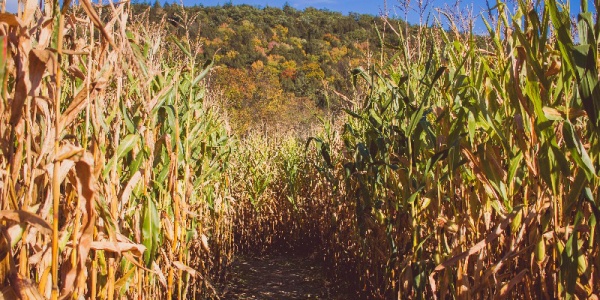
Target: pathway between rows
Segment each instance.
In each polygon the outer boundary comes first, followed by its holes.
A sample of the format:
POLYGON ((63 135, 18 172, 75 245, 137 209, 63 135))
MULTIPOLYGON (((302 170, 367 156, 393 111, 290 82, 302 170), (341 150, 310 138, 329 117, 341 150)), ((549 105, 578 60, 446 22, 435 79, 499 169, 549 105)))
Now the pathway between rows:
POLYGON ((221 299, 353 299, 346 293, 342 294, 325 276, 323 268, 319 264, 307 257, 302 257, 281 255, 279 256, 253 257, 237 257, 230 272, 230 279, 223 289, 221 299))

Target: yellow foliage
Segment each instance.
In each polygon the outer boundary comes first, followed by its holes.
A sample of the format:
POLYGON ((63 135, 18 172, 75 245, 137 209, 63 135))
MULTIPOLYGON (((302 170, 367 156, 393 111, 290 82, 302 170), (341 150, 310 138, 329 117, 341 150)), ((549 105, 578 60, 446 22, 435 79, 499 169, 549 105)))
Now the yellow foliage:
POLYGON ((257 72, 261 71, 264 67, 264 63, 260 60, 256 60, 251 66, 251 68, 253 72, 257 72))
POLYGON ((310 62, 306 64, 302 67, 302 68, 307 78, 314 78, 320 80, 324 78, 325 74, 318 63, 316 62, 310 62))

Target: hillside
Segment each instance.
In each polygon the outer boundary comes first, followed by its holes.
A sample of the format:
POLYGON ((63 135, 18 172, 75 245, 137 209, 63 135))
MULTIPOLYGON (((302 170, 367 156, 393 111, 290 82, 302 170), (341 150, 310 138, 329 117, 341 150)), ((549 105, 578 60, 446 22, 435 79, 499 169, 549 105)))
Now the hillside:
MULTIPOLYGON (((281 8, 270 7, 260 8, 247 5, 228 5, 212 7, 184 7, 166 4, 163 8, 157 2, 154 6, 138 4, 132 6, 134 18, 147 18, 152 23, 161 25, 174 36, 191 41, 196 45, 197 55, 205 60, 214 59, 217 66, 210 79, 213 87, 222 92, 222 98, 237 132, 241 133, 258 126, 274 129, 305 129, 316 120, 315 115, 322 115, 338 108, 340 100, 334 91, 347 94, 352 92, 350 73, 356 67, 368 65, 374 56, 381 52, 381 43, 376 30, 384 31, 382 23, 376 16, 361 14, 344 15, 340 13, 310 8, 303 11, 297 10, 288 5, 281 8)), ((399 44, 395 36, 385 41, 391 44, 399 44)))

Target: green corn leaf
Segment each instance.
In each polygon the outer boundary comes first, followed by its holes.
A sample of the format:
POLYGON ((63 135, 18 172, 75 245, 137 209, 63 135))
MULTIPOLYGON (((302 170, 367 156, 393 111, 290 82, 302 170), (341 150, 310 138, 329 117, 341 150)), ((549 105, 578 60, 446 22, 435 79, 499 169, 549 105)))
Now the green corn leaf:
POLYGON ((593 33, 595 28, 594 23, 592 19, 592 13, 588 12, 583 12, 578 15, 578 27, 580 42, 581 45, 589 44, 594 45, 596 38, 593 33))
POLYGON ((420 192, 426 187, 422 186, 416 192, 412 193, 410 197, 406 200, 406 203, 411 204, 413 204, 417 198, 417 197, 420 193, 420 192))
POLYGON ((584 107, 593 126, 597 133, 600 133, 600 88, 598 80, 598 72, 592 48, 590 45, 580 45, 575 47, 573 52, 578 76, 579 86, 579 92, 584 107))
POLYGON ((153 261, 158 249, 159 244, 160 224, 159 214, 154 201, 149 198, 146 199, 146 204, 144 208, 143 222, 142 227, 142 244, 146 247, 147 251, 144 254, 144 261, 149 268, 153 261))
MULTIPOLYGON (((176 116, 175 107, 172 105, 165 105, 163 107, 167 113, 167 120, 170 130, 174 131, 175 129, 175 125, 177 121, 176 116)), ((179 140, 177 139, 176 139, 174 140, 179 140)))
POLYGON ((428 160, 427 165, 425 171, 425 175, 429 174, 430 171, 435 164, 441 160, 442 160, 448 157, 449 150, 452 148, 448 148, 444 150, 438 152, 428 160))
POLYGON ((565 244, 565 248, 560 257, 560 282, 564 290, 564 295, 559 295, 565 299, 575 299, 575 296, 577 281, 579 277, 578 270, 579 265, 578 264, 579 253, 578 232, 577 227, 581 222, 582 214, 579 210, 575 218, 574 229, 570 236, 565 244))
POLYGON ((377 114, 374 109, 369 109, 369 119, 372 125, 376 127, 377 128, 381 128, 383 121, 381 117, 377 115, 377 114))
POLYGON ((147 151, 148 150, 144 149, 143 150, 139 152, 131 163, 129 167, 129 170, 130 174, 133 174, 139 170, 142 163, 146 158, 147 160, 147 151))
POLYGON ((106 165, 103 170, 102 177, 106 177, 107 175, 117 163, 119 159, 120 159, 130 152, 137 143, 139 142, 140 138, 137 134, 130 134, 121 140, 121 142, 118 147, 116 152, 106 165))
POLYGON ((550 18, 555 29, 558 37, 558 43, 561 54, 563 60, 566 64, 568 70, 574 70, 574 66, 575 64, 573 60, 571 50, 573 46, 573 42, 571 36, 570 21, 570 17, 568 12, 563 11, 559 11, 556 0, 549 0, 544 2, 550 13, 550 18))
POLYGON ((346 113, 353 117, 358 119, 362 119, 362 117, 358 114, 348 109, 343 109, 346 113))
POLYGON ((192 82, 192 86, 197 86, 200 81, 201 80, 209 73, 212 68, 214 61, 212 60, 207 60, 203 66, 201 73, 197 76, 196 76, 192 82))
POLYGON ((515 157, 511 159, 507 178, 507 182, 510 183, 515 181, 515 178, 518 170, 521 165, 523 158, 523 152, 519 152, 515 157))
POLYGON ((596 176, 596 171, 593 163, 590 157, 575 132, 573 126, 570 122, 567 121, 563 123, 563 136, 565 140, 566 145, 570 150, 573 157, 578 166, 584 170, 586 176, 589 181, 593 180, 596 176))
POLYGON ((418 109, 410 115, 410 118, 409 125, 406 131, 406 135, 408 136, 412 136, 421 120, 423 117, 426 108, 425 107, 424 103, 421 103, 421 104, 418 109))
POLYGON ((190 58, 193 58, 193 56, 189 51, 175 36, 171 36, 171 40, 177 45, 184 54, 190 58))
POLYGON ((328 148, 329 147, 325 144, 322 144, 321 147, 321 154, 327 165, 331 168, 333 168, 334 167, 332 163, 328 148))

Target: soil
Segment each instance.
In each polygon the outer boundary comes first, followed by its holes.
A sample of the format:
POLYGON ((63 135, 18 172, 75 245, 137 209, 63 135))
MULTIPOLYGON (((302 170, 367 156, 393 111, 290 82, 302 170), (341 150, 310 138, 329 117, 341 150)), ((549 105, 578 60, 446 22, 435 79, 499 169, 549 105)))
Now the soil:
POLYGON ((348 293, 344 293, 326 278, 323 267, 308 257, 301 257, 281 255, 262 257, 237 257, 232 266, 230 273, 230 278, 222 290, 221 299, 354 299, 348 293))

